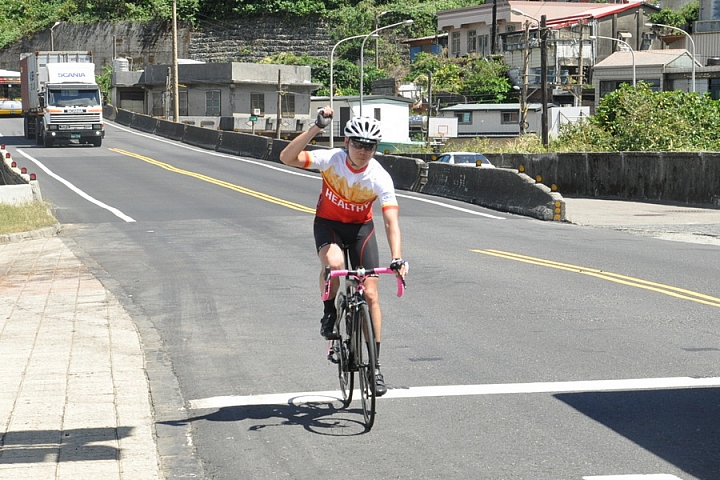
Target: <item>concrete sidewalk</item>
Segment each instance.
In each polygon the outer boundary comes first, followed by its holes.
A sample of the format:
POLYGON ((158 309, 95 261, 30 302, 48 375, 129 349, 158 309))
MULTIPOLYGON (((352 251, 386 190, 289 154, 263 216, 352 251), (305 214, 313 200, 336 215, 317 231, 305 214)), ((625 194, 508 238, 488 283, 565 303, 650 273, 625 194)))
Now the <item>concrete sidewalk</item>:
POLYGON ((104 479, 160 479, 152 411, 142 349, 135 325, 125 310, 53 232, 39 238, 23 237, 0 245, 0 436, 0 479, 104 479))
POLYGON ((680 242, 720 245, 720 209, 707 207, 694 207, 653 203, 585 198, 565 198, 567 221, 578 225, 618 230, 629 233, 680 242))

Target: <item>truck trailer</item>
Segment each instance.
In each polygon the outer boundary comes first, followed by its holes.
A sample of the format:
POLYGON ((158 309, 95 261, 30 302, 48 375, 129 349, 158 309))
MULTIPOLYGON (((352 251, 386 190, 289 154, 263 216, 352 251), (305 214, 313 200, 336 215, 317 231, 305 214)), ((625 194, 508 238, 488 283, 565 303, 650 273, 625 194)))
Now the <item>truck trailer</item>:
POLYGON ((101 93, 95 79, 95 68, 90 51, 37 51, 22 54, 20 63, 22 104, 25 138, 35 139, 37 144, 50 147, 60 142, 70 142, 74 140, 81 144, 91 144, 97 147, 101 146, 105 133, 105 128, 102 113, 101 93))

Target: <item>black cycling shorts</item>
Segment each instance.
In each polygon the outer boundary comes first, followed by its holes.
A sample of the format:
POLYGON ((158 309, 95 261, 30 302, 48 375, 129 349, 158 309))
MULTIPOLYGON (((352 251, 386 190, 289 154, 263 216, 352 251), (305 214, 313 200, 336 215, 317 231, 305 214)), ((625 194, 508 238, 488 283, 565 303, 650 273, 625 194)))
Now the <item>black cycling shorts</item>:
POLYGON ((353 268, 362 267, 368 269, 379 267, 379 255, 373 220, 362 224, 349 224, 315 217, 314 226, 314 234, 317 251, 329 244, 346 245, 350 246, 350 260, 353 268))

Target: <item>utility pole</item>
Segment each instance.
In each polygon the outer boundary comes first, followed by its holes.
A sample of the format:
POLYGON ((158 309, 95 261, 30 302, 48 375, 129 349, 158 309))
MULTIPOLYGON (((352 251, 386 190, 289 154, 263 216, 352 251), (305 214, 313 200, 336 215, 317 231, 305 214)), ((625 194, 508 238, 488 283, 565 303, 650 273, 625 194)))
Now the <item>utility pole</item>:
POLYGON ((282 98, 283 94, 281 80, 281 70, 278 70, 278 74, 277 93, 278 91, 277 100, 277 111, 276 120, 277 118, 276 134, 275 138, 280 140, 281 136, 282 109, 282 98))
POLYGON ((527 118, 528 114, 528 80, 529 58, 530 54, 529 37, 530 22, 526 19, 525 24, 523 62, 523 80, 521 98, 520 125, 520 134, 524 136, 527 132, 528 124, 527 118))
POLYGON ((178 63, 178 43, 177 20, 177 0, 173 0, 172 10, 173 24, 173 105, 174 103, 173 112, 173 122, 179 122, 179 94, 178 63))
POLYGON ((540 37, 541 63, 541 73, 542 113, 541 120, 542 124, 541 128, 543 145, 547 147, 549 143, 548 126, 548 86, 547 77, 548 73, 547 62, 547 38, 548 30, 547 26, 546 15, 542 15, 540 19, 540 27, 539 31, 540 37))
POLYGON ((584 22, 581 20, 579 24, 580 28, 579 58, 578 77, 578 92, 575 96, 575 106, 582 106, 583 92, 584 77, 583 72, 584 67, 583 54, 583 42, 584 22))
POLYGON ((429 133, 430 125, 430 121, 432 109, 432 72, 428 70, 428 104, 427 117, 428 121, 427 122, 425 139, 427 144, 430 140, 429 133))
POLYGON ((496 47, 497 27, 497 0, 493 0, 492 13, 491 39, 491 47, 490 51, 492 55, 497 53, 496 47))

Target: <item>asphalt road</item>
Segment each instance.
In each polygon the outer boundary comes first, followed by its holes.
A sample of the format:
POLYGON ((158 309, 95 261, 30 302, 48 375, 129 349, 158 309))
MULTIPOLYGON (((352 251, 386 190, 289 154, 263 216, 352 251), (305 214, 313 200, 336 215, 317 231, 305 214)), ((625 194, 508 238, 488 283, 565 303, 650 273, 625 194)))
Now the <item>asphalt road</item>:
MULTIPOLYGON (((98 272, 137 322, 144 339, 157 333, 148 355, 149 370, 164 369, 173 374, 178 391, 155 384, 153 400, 160 434, 194 444, 204 478, 456 478, 566 480, 647 475, 708 480, 720 478, 719 339, 715 323, 720 305, 720 250, 717 245, 669 241, 626 231, 536 220, 434 197, 399 192, 405 256, 411 265, 406 296, 395 299, 392 279, 382 284, 385 325, 381 359, 390 392, 378 401, 376 426, 365 433, 358 403, 345 410, 333 399, 335 369, 325 360, 326 343, 319 337, 320 302, 316 292, 317 260, 312 247, 312 212, 321 185, 317 175, 266 162, 206 152, 111 125, 103 147, 36 148, 21 137, 21 120, 4 118, 0 123, 4 142, 39 175, 43 196, 54 203, 68 242, 98 272)), ((383 233, 379 232, 382 258, 390 259, 383 233)), ((172 442, 161 441, 162 454, 172 456, 172 442)), ((192 458, 185 471, 178 462, 174 475, 188 474, 192 458)))

